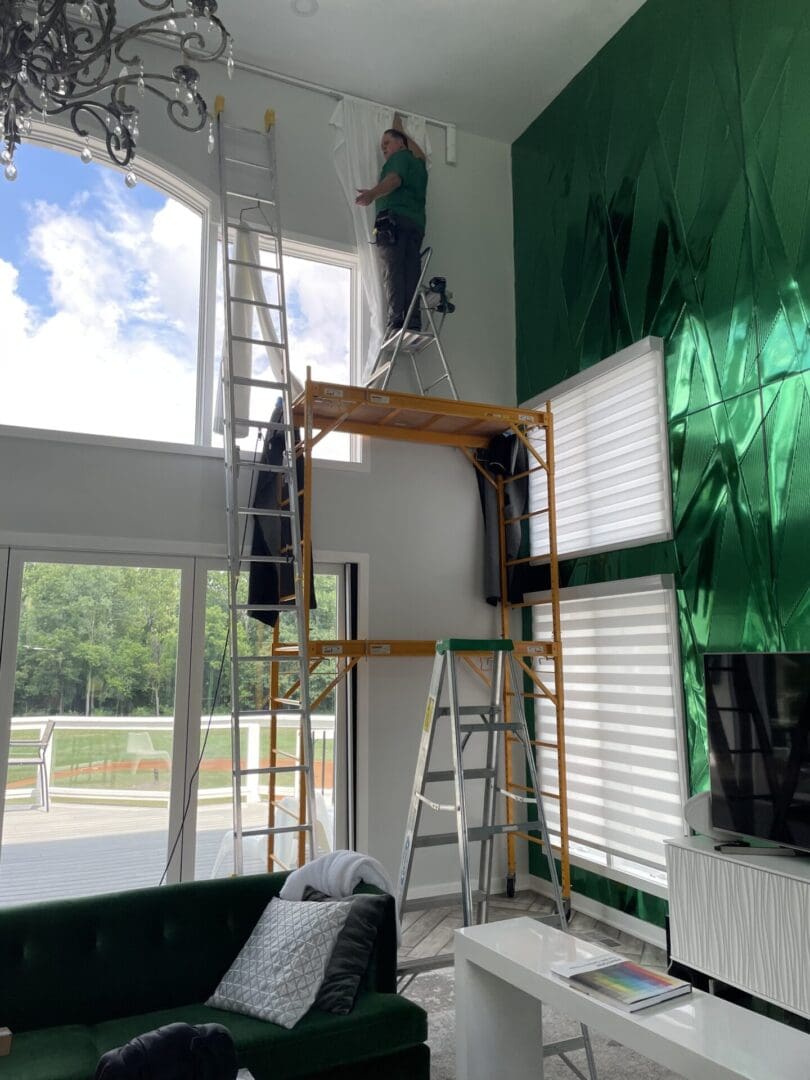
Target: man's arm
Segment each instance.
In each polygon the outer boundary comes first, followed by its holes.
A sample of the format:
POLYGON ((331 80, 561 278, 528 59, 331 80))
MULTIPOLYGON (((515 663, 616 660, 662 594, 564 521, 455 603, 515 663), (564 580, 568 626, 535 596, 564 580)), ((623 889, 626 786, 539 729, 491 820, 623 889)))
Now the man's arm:
POLYGON ((390 194, 400 186, 402 181, 398 174, 392 172, 387 175, 374 187, 370 189, 358 189, 358 195, 356 196, 355 203, 361 206, 369 206, 371 203, 384 196, 390 194))
POLYGON ((411 136, 406 133, 403 118, 398 112, 395 112, 392 127, 395 130, 402 133, 407 140, 408 147, 416 158, 425 161, 426 157, 425 153, 416 141, 411 136))

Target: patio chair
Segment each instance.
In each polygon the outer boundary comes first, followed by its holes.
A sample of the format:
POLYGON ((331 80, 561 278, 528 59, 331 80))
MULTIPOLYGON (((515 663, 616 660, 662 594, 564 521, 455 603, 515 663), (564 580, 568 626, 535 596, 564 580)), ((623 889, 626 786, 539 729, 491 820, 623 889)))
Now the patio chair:
MULTIPOLYGON (((136 774, 142 761, 165 761, 167 769, 170 769, 171 759, 169 752, 164 750, 159 750, 154 747, 149 733, 144 731, 129 733, 125 752, 127 757, 132 759, 131 769, 132 775, 136 774)), ((153 766, 154 779, 159 780, 158 768, 153 766)))
POLYGON ((10 740, 10 750, 9 765, 35 767, 38 773, 36 785, 39 789, 40 799, 38 808, 48 812, 50 808, 50 801, 47 753, 55 726, 55 720, 49 720, 40 727, 40 734, 37 739, 21 738, 10 740), (19 755, 15 754, 14 750, 24 750, 29 752, 19 755))

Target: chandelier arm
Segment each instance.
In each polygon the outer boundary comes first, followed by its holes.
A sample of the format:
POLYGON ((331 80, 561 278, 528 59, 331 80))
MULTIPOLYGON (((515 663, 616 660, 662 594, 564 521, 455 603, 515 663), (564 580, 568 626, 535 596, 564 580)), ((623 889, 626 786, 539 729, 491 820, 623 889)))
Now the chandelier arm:
MULTIPOLYGON (((94 100, 98 90, 111 89, 115 90, 117 86, 115 81, 96 88, 93 94, 89 93, 80 100, 59 104, 47 110, 48 117, 69 114, 72 128, 83 138, 88 132, 79 129, 74 122, 78 113, 87 110, 98 120, 93 110, 103 113, 102 122, 106 130, 107 125, 106 120, 107 116, 114 116, 118 121, 123 120, 134 108, 123 101, 116 101, 113 97, 107 104, 94 100)), ((199 131, 205 126, 208 116, 206 103, 200 94, 195 94, 192 102, 186 102, 171 96, 150 81, 145 83, 144 91, 152 94, 165 103, 167 107, 167 113, 174 124, 182 129, 192 133, 199 131)), ((161 81, 173 86, 177 85, 173 79, 164 75, 151 75, 145 77, 156 82, 161 81)), ((129 79, 125 82, 130 85, 135 83, 136 79, 129 79)))
POLYGON ((71 127, 81 139, 89 137, 90 131, 79 122, 79 115, 85 113, 96 123, 103 133, 108 155, 118 165, 125 167, 130 164, 135 150, 135 143, 127 128, 119 125, 114 130, 110 130, 107 123, 107 118, 109 111, 106 107, 94 102, 84 102, 70 106, 58 111, 69 111, 71 127))

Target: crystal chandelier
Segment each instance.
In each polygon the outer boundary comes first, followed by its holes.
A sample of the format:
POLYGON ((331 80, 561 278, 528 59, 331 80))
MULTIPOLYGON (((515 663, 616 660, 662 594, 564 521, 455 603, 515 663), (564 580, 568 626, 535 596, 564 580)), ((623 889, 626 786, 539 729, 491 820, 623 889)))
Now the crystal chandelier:
POLYGON ((227 52, 228 77, 233 76, 233 41, 217 15, 217 0, 137 0, 151 15, 127 29, 116 29, 116 0, 0 0, 0 159, 7 180, 17 179, 15 152, 23 137, 31 133, 34 121, 66 114, 74 131, 84 142, 80 160, 91 162, 90 133, 103 137, 110 160, 125 169, 125 181, 131 188, 137 181, 133 168, 140 128, 139 100, 151 93, 164 101, 172 123, 185 130, 199 132, 208 123, 208 150, 214 150, 214 125, 199 89, 199 73, 192 64, 217 60, 227 52), (181 60, 168 74, 148 73, 137 50, 140 38, 177 47, 181 60))

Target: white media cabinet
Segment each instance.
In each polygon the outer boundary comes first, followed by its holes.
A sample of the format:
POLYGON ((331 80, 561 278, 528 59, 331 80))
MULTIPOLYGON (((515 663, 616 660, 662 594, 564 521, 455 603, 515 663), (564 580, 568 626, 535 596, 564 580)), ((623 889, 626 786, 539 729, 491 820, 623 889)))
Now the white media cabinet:
POLYGON ((673 960, 810 1019, 810 856, 784 857, 746 854, 746 850, 717 852, 714 847, 723 841, 703 836, 675 839, 666 843, 669 891, 670 951, 673 960))

